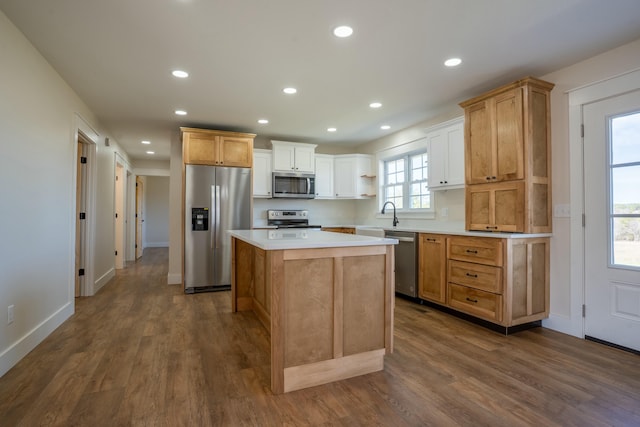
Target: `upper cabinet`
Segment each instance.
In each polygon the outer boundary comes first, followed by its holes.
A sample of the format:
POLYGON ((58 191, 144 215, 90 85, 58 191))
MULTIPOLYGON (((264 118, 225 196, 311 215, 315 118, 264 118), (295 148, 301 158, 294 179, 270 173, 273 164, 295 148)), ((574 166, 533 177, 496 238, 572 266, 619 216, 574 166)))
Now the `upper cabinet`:
POLYGON ((367 198, 375 196, 375 176, 372 171, 373 167, 373 156, 361 154, 351 154, 347 155, 338 155, 334 156, 334 189, 336 198, 348 198, 350 199, 367 198))
POLYGON ((315 173, 315 163, 314 159, 315 153, 315 149, 317 145, 279 141, 271 141, 273 149, 273 170, 276 171, 311 173, 315 173))
POLYGON ((459 104, 465 109, 465 136, 466 225, 468 230, 482 230, 533 233, 551 232, 551 199, 550 92, 555 85, 538 79, 528 77, 459 104))
POLYGON ((431 130, 427 133, 429 158, 429 188, 433 190, 445 190, 464 187, 464 125, 463 118, 459 118, 438 129, 431 130))
POLYGON ((255 149, 253 155, 253 197, 272 198, 272 152, 269 150, 255 149))
POLYGON ((329 199, 334 198, 334 155, 319 154, 315 154, 315 181, 316 199, 329 199))
POLYGON ((252 167, 253 159, 253 141, 256 134, 241 133, 182 127, 183 155, 183 163, 188 164, 207 165, 237 167, 252 167))

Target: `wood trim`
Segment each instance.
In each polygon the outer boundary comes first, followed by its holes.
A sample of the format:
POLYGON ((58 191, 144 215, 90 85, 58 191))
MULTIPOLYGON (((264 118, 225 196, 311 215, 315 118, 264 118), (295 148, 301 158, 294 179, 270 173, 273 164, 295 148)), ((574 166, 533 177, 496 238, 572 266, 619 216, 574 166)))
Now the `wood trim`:
POLYGON ((227 131, 207 129, 200 128, 180 127, 180 131, 183 133, 188 132, 193 133, 197 133, 206 134, 214 136, 240 137, 242 138, 244 137, 255 138, 257 134, 239 132, 227 131))
MULTIPOLYGON (((231 312, 238 312, 237 295, 237 286, 238 288, 236 268, 238 268, 236 260, 237 258, 236 254, 237 240, 235 237, 231 237, 231 255, 232 253, 231 262, 231 305, 232 303, 231 312)), ((184 215, 184 208, 183 210, 183 217, 184 215)), ((184 229, 184 225, 182 228, 184 229)))
POLYGON ((344 356, 344 271, 344 258, 334 258, 334 274, 333 278, 334 286, 333 317, 334 321, 333 330, 333 358, 340 358, 344 356))
POLYGON ((284 296, 285 292, 284 285, 284 266, 283 251, 267 251, 266 258, 267 271, 265 272, 266 280, 269 280, 271 284, 271 321, 270 325, 271 337, 271 389, 275 394, 283 393, 285 389, 284 362, 285 333, 285 303, 284 296))
POLYGON ((555 84, 529 76, 511 83, 499 87, 490 91, 486 92, 481 95, 459 103, 462 108, 466 108, 474 104, 496 96, 497 95, 507 91, 526 86, 536 87, 545 90, 550 91, 554 88, 555 84))
POLYGON ((376 246, 360 246, 344 247, 322 248, 296 249, 284 250, 283 260, 287 261, 294 260, 312 259, 319 258, 335 258, 357 256, 380 255, 386 255, 385 245, 380 245, 376 246))
POLYGON ((388 245, 386 248, 386 273, 385 306, 385 329, 384 333, 385 337, 385 350, 387 354, 393 353, 394 341, 394 320, 395 298, 395 258, 394 253, 395 249, 395 245, 388 245))
POLYGON ((353 377, 383 370, 385 349, 379 349, 366 352, 334 359, 327 360, 300 366, 291 367, 284 369, 283 378, 284 376, 283 392, 288 392, 305 388, 324 384, 353 377))

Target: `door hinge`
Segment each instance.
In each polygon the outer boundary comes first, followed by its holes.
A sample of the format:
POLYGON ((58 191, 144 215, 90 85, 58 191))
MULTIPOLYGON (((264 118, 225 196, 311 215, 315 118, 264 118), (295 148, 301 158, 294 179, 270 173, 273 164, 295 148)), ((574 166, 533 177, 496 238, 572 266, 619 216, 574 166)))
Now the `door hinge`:
POLYGON ((82 156, 81 158, 80 156, 80 163, 82 164, 86 164, 87 162, 87 157, 82 156))
POLYGON ((84 212, 80 212, 79 215, 79 219, 81 220, 85 220, 86 218, 86 213, 84 212))
POLYGON ((138 246, 136 243, 135 246, 136 250, 138 246))
POLYGON ((118 213, 115 213, 115 218, 118 218, 118 213))
POLYGON ((115 252, 116 257, 118 254, 117 249, 115 252))
POLYGON ((80 276, 84 276, 85 274, 85 270, 86 269, 83 268, 79 269, 78 274, 80 276))
POLYGON ((581 137, 584 138, 584 124, 581 124, 580 133, 581 131, 581 137))
POLYGON ((120 180, 119 179, 118 175, 116 175, 115 178, 116 181, 120 180))
POLYGON ((582 316, 583 318, 586 317, 586 305, 583 304, 582 307, 582 316))

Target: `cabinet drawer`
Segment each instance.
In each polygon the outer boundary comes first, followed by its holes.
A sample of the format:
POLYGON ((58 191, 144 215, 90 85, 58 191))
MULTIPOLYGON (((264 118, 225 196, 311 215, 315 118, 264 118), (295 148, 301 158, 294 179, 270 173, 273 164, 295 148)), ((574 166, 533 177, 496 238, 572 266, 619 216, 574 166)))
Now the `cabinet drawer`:
POLYGON ((502 293, 502 268, 498 267, 453 260, 449 260, 448 265, 448 281, 458 284, 494 293, 502 293))
POLYGON ((450 237, 448 244, 448 258, 457 260, 489 265, 499 266, 503 266, 503 240, 498 238, 468 237, 450 237))
POLYGON ((495 294, 459 285, 452 283, 448 283, 448 304, 450 307, 487 320, 502 322, 502 305, 503 299, 502 295, 495 294))

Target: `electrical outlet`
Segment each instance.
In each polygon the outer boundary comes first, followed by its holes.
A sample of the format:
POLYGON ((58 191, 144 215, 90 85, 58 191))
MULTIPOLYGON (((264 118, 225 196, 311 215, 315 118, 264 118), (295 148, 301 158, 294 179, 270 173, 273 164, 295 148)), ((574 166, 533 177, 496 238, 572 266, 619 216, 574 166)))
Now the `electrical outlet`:
POLYGON ((441 217, 443 217, 443 218, 448 216, 448 208, 441 208, 441 217))
POLYGON ((12 324, 14 320, 14 305, 10 305, 8 306, 7 317, 7 324, 12 324))

